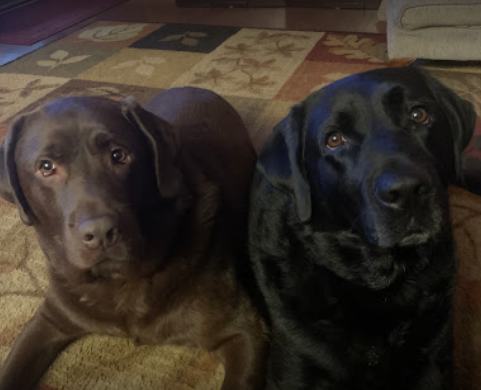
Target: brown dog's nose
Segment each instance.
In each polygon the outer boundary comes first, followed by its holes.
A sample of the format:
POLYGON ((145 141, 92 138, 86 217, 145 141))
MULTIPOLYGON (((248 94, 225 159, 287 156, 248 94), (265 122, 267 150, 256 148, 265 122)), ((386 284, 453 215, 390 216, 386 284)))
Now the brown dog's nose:
POLYGON ((409 205, 414 205, 418 203, 432 191, 432 184, 427 175, 421 172, 414 171, 409 173, 391 173, 385 172, 378 176, 375 186, 375 193, 380 203, 391 208, 397 208, 402 209, 409 205))
POLYGON ((86 220, 78 224, 78 232, 83 243, 90 249, 97 249, 101 248, 104 249, 114 244, 118 238, 118 228, 115 219, 109 216, 100 217, 86 220))

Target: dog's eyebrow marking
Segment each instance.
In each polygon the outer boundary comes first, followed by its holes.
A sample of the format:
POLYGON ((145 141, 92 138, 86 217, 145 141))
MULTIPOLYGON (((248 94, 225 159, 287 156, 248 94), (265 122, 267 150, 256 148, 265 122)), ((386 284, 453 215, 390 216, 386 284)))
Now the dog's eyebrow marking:
POLYGON ((114 140, 114 136, 112 133, 108 132, 106 128, 96 128, 92 129, 87 142, 87 147, 89 151, 92 155, 95 155, 110 145, 114 140))
POLYGON ((66 149, 64 145, 57 143, 53 143, 55 144, 50 144, 44 148, 43 147, 42 154, 43 155, 45 155, 53 158, 57 160, 62 159, 67 153, 66 149))
POLYGON ((341 127, 341 129, 346 130, 354 130, 355 126, 352 115, 346 112, 339 112, 337 115, 336 121, 337 125, 341 127))
POLYGON ((342 111, 335 114, 334 120, 335 126, 339 128, 344 135, 348 136, 351 142, 360 143, 363 137, 362 133, 360 132, 356 123, 356 116, 349 112, 342 111))
POLYGON ((53 132, 50 137, 46 138, 38 137, 36 139, 39 144, 36 150, 38 150, 37 154, 37 158, 42 157, 48 157, 53 159, 59 162, 66 162, 72 159, 76 153, 77 147, 77 140, 75 137, 67 136, 61 132, 53 132))
POLYGON ((382 104, 385 111, 394 123, 398 125, 402 122, 402 118, 405 113, 406 96, 406 92, 404 87, 400 86, 393 86, 388 90, 382 98, 382 104))
POLYGON ((396 105, 401 105, 404 103, 405 99, 405 89, 399 86, 396 86, 389 90, 385 97, 385 104, 396 105))

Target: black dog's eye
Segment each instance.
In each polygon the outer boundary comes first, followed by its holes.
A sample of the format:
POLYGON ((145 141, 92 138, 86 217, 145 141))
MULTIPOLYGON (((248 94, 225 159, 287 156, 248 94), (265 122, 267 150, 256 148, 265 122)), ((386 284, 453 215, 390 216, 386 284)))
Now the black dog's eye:
POLYGON ((420 107, 416 107, 410 111, 410 118, 414 123, 419 124, 427 124, 430 122, 431 118, 427 111, 424 108, 420 107))
POLYGON ((42 160, 39 165, 39 170, 44 177, 47 177, 52 175, 56 173, 56 167, 54 163, 52 161, 48 160, 42 160))
POLYGON ((129 158, 129 154, 125 150, 120 148, 116 148, 111 151, 111 159, 113 164, 123 164, 127 163, 129 158))
POLYGON ((331 132, 331 133, 327 135, 325 143, 328 149, 332 150, 336 149, 340 147, 346 143, 346 140, 343 135, 339 132, 331 132))

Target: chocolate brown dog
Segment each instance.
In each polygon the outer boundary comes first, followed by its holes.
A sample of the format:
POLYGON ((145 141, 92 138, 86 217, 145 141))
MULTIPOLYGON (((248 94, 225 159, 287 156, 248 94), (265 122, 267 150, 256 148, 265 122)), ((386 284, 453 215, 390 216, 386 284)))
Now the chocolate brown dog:
POLYGON ((267 345, 265 326, 253 304, 249 291, 251 278, 244 269, 247 195, 255 162, 255 153, 240 117, 224 99, 212 92, 194 88, 179 88, 163 92, 147 105, 150 112, 128 99, 119 102, 93 97, 64 98, 47 104, 15 121, 0 149, 0 195, 17 205, 22 221, 34 227, 49 264, 50 284, 45 301, 20 334, 1 371, 0 390, 26 390, 34 387, 56 357, 68 344, 90 333, 132 338, 141 343, 194 345, 218 354, 225 367, 224 390, 250 390, 263 388, 267 345))

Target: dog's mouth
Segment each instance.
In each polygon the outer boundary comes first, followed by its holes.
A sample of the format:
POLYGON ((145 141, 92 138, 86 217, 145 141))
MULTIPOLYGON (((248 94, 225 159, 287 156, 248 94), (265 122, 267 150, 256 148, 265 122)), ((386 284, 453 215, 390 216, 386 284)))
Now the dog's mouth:
POLYGON ((125 257, 100 257, 96 260, 92 266, 103 266, 114 265, 118 264, 119 265, 128 263, 132 261, 130 258, 123 256, 125 257))
POLYGON ((121 240, 111 247, 104 249, 92 250, 79 245, 66 245, 67 251, 67 257, 70 262, 78 268, 86 271, 98 268, 99 269, 110 269, 114 270, 125 266, 136 261, 134 260, 141 258, 144 252, 144 247, 143 242, 134 242, 131 240, 128 242, 121 240))
POLYGON ((405 210, 405 212, 387 212, 380 210, 376 213, 365 215, 359 219, 356 230, 369 244, 382 248, 405 247, 409 247, 423 245, 439 234, 447 219, 443 207, 433 202, 431 204, 415 210, 405 210))
POLYGON ((92 266, 88 268, 88 272, 93 276, 97 278, 102 277, 102 278, 115 279, 121 278, 125 273, 127 273, 131 266, 132 260, 125 257, 123 258, 112 258, 104 257, 98 259, 92 266))
POLYGON ((432 232, 424 231, 422 232, 414 232, 406 236, 399 241, 398 246, 402 247, 415 246, 423 244, 427 242, 432 236, 432 232))
POLYGON ((71 258, 71 262, 81 269, 86 270, 91 270, 95 268, 109 268, 113 269, 121 267, 134 261, 130 256, 124 255, 120 256, 110 255, 101 252, 96 254, 90 253, 80 253, 74 254, 73 258, 71 258))
POLYGON ((448 220, 447 200, 441 187, 434 185, 430 193, 415 197, 415 201, 407 202, 400 207, 393 207, 380 201, 372 192, 365 191, 370 195, 363 196, 364 202, 360 204, 361 209, 370 211, 361 213, 353 225, 354 229, 370 244, 382 248, 411 247, 425 244, 440 234, 448 220))
POLYGON ((395 220, 388 218, 376 222, 374 229, 370 229, 372 233, 368 239, 371 243, 383 248, 396 247, 407 247, 418 246, 426 243, 438 234, 441 229, 442 219, 440 212, 434 212, 427 218, 410 218, 410 222, 406 222, 406 218, 399 218, 395 220))
POLYGON ((128 279, 146 276, 149 275, 157 269, 160 265, 162 256, 149 256, 145 257, 140 261, 141 257, 120 258, 102 258, 86 271, 95 279, 128 279))

